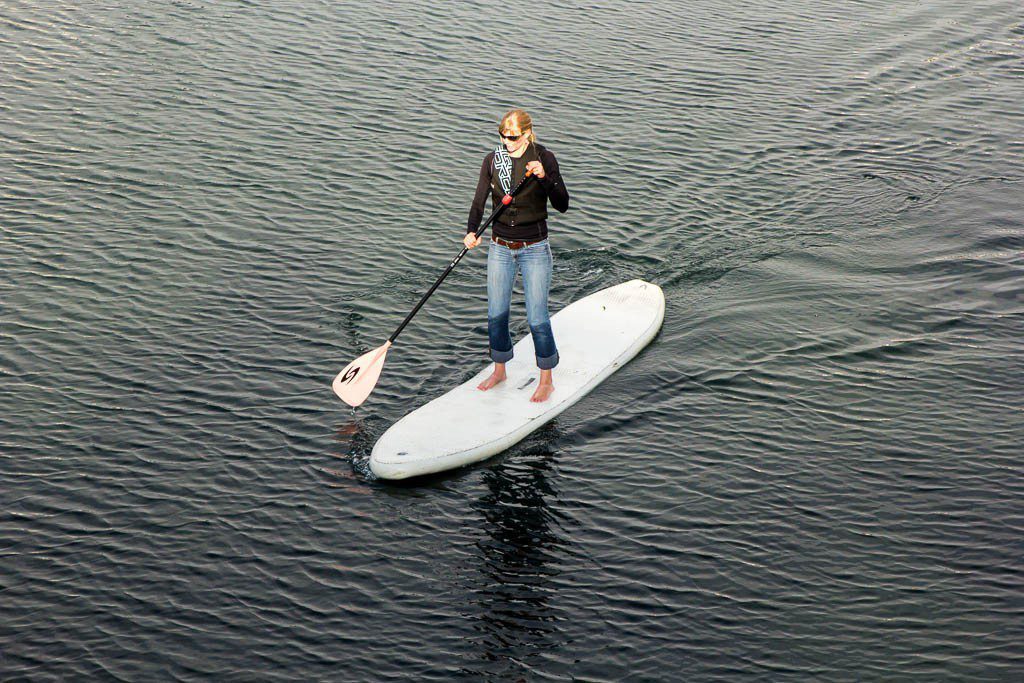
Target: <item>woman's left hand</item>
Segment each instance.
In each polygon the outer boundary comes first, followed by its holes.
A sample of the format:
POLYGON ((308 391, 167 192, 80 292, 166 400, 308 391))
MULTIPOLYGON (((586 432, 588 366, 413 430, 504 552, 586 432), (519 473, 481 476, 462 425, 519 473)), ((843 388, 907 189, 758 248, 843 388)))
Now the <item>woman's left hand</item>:
POLYGON ((543 166, 540 161, 529 161, 526 166, 526 170, 532 170, 533 174, 538 178, 545 178, 545 171, 543 166))

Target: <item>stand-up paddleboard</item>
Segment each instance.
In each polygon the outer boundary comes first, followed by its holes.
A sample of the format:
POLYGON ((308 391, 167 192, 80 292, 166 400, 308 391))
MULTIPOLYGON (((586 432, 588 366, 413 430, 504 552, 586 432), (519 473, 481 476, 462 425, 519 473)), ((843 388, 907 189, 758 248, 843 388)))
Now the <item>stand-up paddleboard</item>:
POLYGON ((531 335, 527 335, 514 346, 514 358, 506 364, 507 380, 484 392, 476 386, 492 372, 491 363, 470 380, 405 416, 384 433, 372 450, 369 468, 380 478, 396 480, 448 470, 483 460, 507 449, 567 409, 642 350, 657 335, 664 317, 665 299, 659 286, 635 279, 594 293, 573 303, 550 318, 561 362, 553 371, 555 390, 545 403, 530 402, 539 377, 531 335))

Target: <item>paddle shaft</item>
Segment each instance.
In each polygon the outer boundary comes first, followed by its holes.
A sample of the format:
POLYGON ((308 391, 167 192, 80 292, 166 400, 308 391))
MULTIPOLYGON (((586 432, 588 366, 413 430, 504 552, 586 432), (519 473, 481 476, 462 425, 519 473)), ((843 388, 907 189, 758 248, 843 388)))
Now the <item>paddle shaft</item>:
MULTIPOLYGON (((448 266, 433 285, 426 293, 389 338, 388 342, 393 343, 399 335, 428 299, 436 290, 469 250, 469 247, 464 247, 461 251, 448 266)), ((509 204, 502 202, 476 231, 475 236, 479 238, 509 204)), ((509 193, 508 197, 515 197, 535 175, 528 171, 521 182, 509 193)))

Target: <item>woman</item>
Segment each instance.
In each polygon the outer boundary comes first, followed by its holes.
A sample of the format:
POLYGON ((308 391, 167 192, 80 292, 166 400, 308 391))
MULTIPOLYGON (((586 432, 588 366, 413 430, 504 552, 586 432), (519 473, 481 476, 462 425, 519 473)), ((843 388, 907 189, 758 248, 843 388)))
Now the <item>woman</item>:
POLYGON ((511 110, 503 116, 498 127, 502 143, 484 159, 470 212, 464 244, 469 248, 477 246, 482 240, 474 235, 483 217, 488 192, 492 199, 492 206, 498 206, 504 196, 522 180, 527 170, 531 170, 538 180, 528 183, 493 223, 488 255, 488 324, 490 355, 495 364, 492 374, 477 386, 481 390, 488 390, 506 379, 505 365, 513 356, 513 346, 509 332, 509 315, 512 291, 517 271, 522 273, 528 319, 540 374, 540 383, 530 399, 534 402, 545 402, 554 390, 552 371, 559 359, 548 312, 548 298, 552 269, 552 259, 547 230, 547 203, 562 213, 568 210, 569 196, 561 177, 554 154, 536 142, 530 115, 521 110, 511 110))

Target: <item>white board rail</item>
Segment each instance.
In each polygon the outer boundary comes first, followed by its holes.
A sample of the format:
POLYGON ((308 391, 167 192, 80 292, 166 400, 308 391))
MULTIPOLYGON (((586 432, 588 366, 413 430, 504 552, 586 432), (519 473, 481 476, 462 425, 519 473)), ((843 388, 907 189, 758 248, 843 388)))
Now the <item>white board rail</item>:
POLYGON ((530 402, 539 377, 531 335, 527 335, 514 345, 514 358, 506 364, 507 380, 485 392, 476 386, 492 372, 491 362, 468 381, 406 415, 389 428, 376 443, 371 453, 370 468, 378 478, 396 480, 444 471, 477 462, 508 449, 570 407, 635 356, 656 336, 664 320, 665 300, 660 286, 640 280, 633 280, 600 291, 573 302, 552 316, 551 323, 561 361, 553 372, 555 390, 546 403, 530 402))

